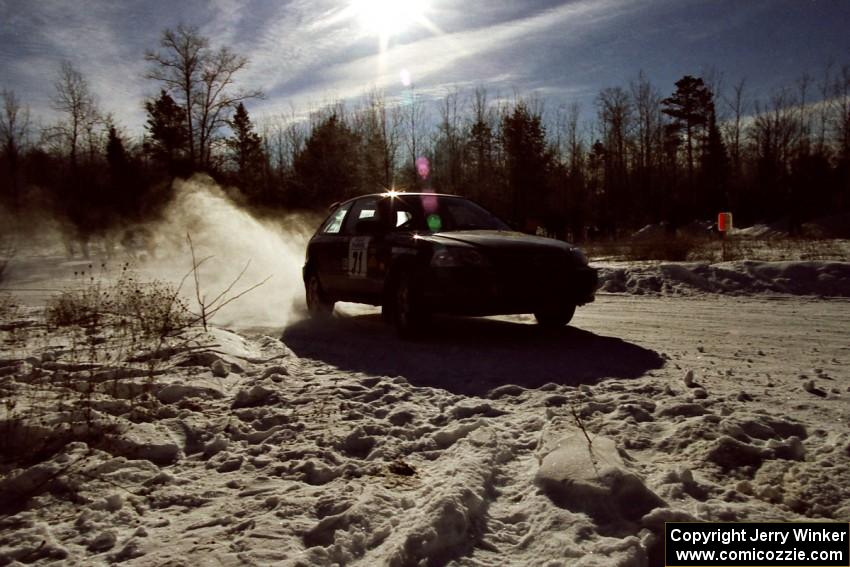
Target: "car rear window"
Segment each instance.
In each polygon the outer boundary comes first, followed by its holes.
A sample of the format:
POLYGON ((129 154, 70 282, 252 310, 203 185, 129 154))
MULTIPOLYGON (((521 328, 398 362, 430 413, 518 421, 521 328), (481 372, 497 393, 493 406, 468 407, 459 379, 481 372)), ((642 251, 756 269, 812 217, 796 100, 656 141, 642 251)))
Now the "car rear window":
POLYGON ((329 216, 322 227, 321 232, 327 234, 336 234, 340 232, 346 214, 351 206, 351 202, 340 206, 329 216))

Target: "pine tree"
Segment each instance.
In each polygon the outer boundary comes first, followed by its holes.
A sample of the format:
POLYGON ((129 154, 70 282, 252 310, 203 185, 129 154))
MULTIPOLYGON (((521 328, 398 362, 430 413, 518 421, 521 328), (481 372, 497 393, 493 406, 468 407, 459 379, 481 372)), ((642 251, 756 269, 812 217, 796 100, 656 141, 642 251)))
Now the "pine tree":
POLYGON ((709 117, 713 112, 713 95, 704 82, 702 78, 697 78, 687 75, 675 83, 676 89, 672 96, 662 101, 662 112, 673 118, 673 127, 680 131, 684 130, 687 155, 687 162, 689 179, 693 180, 694 166, 694 141, 697 135, 706 133, 709 117))
POLYGON ((127 155, 121 138, 118 134, 114 125, 109 125, 106 149, 106 157, 112 175, 126 168, 127 162, 127 155))
POLYGON ((261 138, 255 131, 247 111, 243 104, 239 103, 229 124, 233 134, 227 141, 231 159, 236 166, 237 181, 240 187, 245 193, 258 197, 261 192, 262 175, 264 162, 261 138))
POLYGON ((150 137, 145 149, 173 175, 178 175, 187 156, 188 144, 188 134, 185 123, 185 114, 182 109, 164 89, 158 98, 144 103, 148 115, 146 127, 150 137))
POLYGON ((477 198, 493 189, 493 177, 494 157, 493 153, 494 137, 491 126, 482 119, 477 119, 472 125, 469 132, 467 143, 468 162, 472 173, 471 188, 471 197, 477 198))
POLYGON ((114 212, 124 215, 131 213, 138 204, 135 200, 135 195, 133 190, 137 184, 131 173, 130 160, 123 142, 114 125, 109 124, 106 148, 106 157, 109 174, 109 184, 104 204, 114 212))
POLYGON ((512 199, 514 221, 526 223, 534 217, 540 218, 546 211, 545 196, 547 192, 548 175, 550 171, 551 158, 546 146, 545 131, 540 114, 531 110, 525 102, 519 102, 512 111, 504 116, 502 122, 502 142, 506 158, 509 189, 512 199))
POLYGON ((684 187, 677 183, 679 189, 673 196, 675 203, 673 217, 674 225, 694 217, 713 213, 720 204, 723 189, 721 185, 725 169, 725 147, 716 123, 713 93, 705 84, 702 78, 697 78, 687 75, 675 83, 676 89, 672 96, 662 101, 662 112, 674 119, 668 126, 666 133, 670 141, 683 135, 686 153, 687 183, 684 187), (700 178, 696 177, 696 166, 698 163, 702 166, 700 178))
POLYGON ((315 127, 303 148, 296 157, 294 167, 299 193, 292 204, 296 206, 326 206, 333 201, 357 195, 361 189, 361 175, 357 152, 357 148, 361 146, 361 141, 335 110, 315 127))
POLYGON ((729 157, 718 126, 715 113, 712 105, 708 121, 708 130, 706 138, 705 149, 702 159, 702 182, 704 186, 705 198, 704 207, 702 213, 710 215, 730 206, 727 190, 727 183, 729 175, 729 157))

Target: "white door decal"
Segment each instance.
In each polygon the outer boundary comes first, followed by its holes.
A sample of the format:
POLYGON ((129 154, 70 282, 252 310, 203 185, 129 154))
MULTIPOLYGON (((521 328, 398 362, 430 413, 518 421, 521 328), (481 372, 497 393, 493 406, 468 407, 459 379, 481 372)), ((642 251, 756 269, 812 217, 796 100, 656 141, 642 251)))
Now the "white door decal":
POLYGON ((367 275, 367 270, 368 248, 370 237, 355 237, 351 239, 348 254, 348 276, 358 278, 365 278, 367 275))

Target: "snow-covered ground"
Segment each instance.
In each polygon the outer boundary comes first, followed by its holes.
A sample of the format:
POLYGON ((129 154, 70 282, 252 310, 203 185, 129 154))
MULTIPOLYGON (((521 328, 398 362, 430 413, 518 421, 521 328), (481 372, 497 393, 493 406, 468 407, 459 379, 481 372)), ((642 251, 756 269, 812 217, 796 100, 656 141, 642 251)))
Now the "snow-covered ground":
POLYGON ((0 477, 0 564, 246 565, 661 565, 658 538, 665 520, 796 520, 815 517, 850 522, 850 381, 849 300, 847 263, 741 264, 708 266, 676 264, 605 268, 603 291, 594 304, 580 308, 569 329, 543 334, 527 316, 436 320, 429 337, 417 342, 400 341, 375 309, 341 304, 334 319, 323 324, 290 316, 287 326, 254 321, 205 333, 195 328, 157 349, 159 360, 132 352, 110 334, 86 338, 43 327, 38 315, 39 292, 13 295, 29 307, 8 311, 2 326, 0 434, 5 452, 0 477), (81 343, 115 355, 92 366, 81 343))

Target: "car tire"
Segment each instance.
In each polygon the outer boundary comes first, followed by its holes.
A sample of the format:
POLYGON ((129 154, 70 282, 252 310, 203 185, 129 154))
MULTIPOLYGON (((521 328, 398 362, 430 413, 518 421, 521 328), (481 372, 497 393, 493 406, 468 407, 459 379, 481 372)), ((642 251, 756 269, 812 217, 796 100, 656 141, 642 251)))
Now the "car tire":
POLYGON ((312 271, 308 276, 305 285, 307 309, 311 317, 319 319, 330 317, 333 311, 335 302, 327 296, 321 285, 318 275, 312 271))
POLYGON ((403 272, 396 278, 390 298, 391 306, 389 314, 400 337, 405 338, 410 338, 420 335, 425 325, 428 317, 423 305, 421 289, 410 272, 403 272))
POLYGON ((576 307, 574 304, 566 304, 558 307, 550 307, 546 309, 538 311, 534 313, 536 320, 541 327, 552 329, 562 328, 570 322, 574 315, 576 307))

